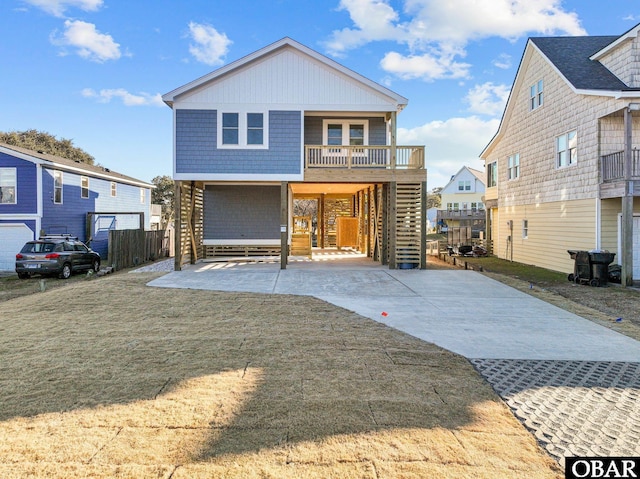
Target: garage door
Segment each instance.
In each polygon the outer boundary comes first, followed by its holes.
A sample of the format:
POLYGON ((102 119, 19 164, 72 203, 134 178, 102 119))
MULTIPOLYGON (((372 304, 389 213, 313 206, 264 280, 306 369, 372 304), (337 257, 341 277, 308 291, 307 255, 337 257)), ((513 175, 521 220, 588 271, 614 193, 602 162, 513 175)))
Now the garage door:
POLYGON ((21 249, 27 241, 33 240, 33 233, 25 224, 0 224, 0 271, 5 270, 15 270, 15 256, 21 249))

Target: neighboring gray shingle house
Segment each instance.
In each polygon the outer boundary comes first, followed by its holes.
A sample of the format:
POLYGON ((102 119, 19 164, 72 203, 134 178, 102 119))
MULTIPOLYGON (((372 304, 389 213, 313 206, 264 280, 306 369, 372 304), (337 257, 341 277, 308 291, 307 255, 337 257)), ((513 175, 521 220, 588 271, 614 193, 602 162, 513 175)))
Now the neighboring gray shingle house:
POLYGON ((566 272, 573 271, 573 261, 567 251, 601 249, 616 252, 616 259, 623 267, 624 283, 640 276, 640 155, 638 150, 640 129, 640 51, 640 25, 619 36, 529 38, 524 52, 498 132, 482 153, 487 173, 485 204, 487 208, 488 232, 493 243, 493 253, 500 257, 566 272))
POLYGON ((423 146, 397 146, 396 141, 396 116, 407 103, 407 99, 293 40, 285 38, 164 95, 163 99, 174 111, 174 177, 177 187, 176 244, 176 267, 211 256, 280 254, 282 268, 286 266, 289 251, 311 246, 310 229, 297 230, 294 226, 307 223, 293 216, 293 203, 299 199, 317 201, 317 246, 323 248, 353 245, 373 259, 393 267, 425 266, 424 235, 426 216, 422 199, 426 197, 426 175, 423 146))

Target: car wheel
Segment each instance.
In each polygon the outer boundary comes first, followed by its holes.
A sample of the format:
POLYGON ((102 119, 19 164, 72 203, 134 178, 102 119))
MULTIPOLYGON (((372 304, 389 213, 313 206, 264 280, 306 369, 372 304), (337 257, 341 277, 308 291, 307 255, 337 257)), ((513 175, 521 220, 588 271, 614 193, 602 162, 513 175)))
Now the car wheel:
POLYGON ((93 263, 93 270, 95 273, 99 272, 100 268, 100 261, 96 259, 93 263))
POLYGON ((28 273, 18 273, 19 280, 20 279, 28 279, 32 276, 28 273))
POLYGON ((62 268, 61 272, 59 274, 59 278, 64 279, 68 279, 71 275, 72 274, 71 265, 67 263, 65 263, 62 268))

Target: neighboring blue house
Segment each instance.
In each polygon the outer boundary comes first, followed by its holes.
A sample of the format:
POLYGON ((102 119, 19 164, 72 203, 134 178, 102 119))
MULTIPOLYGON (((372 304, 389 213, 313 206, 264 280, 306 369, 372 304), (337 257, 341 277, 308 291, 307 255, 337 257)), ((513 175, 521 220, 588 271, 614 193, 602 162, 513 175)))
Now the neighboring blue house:
POLYGON ((108 169, 0 143, 0 270, 13 270, 15 265, 15 255, 27 241, 36 239, 42 234, 70 234, 86 242, 106 260, 109 229, 149 229, 152 184, 119 174, 108 169))
POLYGON ((424 232, 426 228, 426 170, 424 166, 424 146, 401 146, 396 143, 397 115, 407 104, 407 99, 289 38, 284 38, 164 95, 163 100, 172 108, 174 116, 174 179, 176 183, 176 268, 202 259, 223 256, 280 254, 281 267, 285 267, 290 253, 296 256, 310 256, 313 243, 319 248, 353 248, 392 268, 425 267, 424 232), (317 201, 317 217, 309 218, 294 216, 296 200, 317 201), (300 225, 317 224, 317 233, 300 225))

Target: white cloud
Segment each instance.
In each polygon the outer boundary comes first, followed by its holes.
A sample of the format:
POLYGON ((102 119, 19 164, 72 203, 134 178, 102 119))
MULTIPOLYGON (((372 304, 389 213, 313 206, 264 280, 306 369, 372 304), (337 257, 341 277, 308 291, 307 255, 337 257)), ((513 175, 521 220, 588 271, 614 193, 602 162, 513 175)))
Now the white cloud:
POLYGON ((511 68, 512 64, 512 59, 510 55, 506 54, 503 53, 493 60, 492 59, 492 64, 496 67, 502 69, 506 69, 504 70, 511 68))
POLYGON ((403 79, 415 79, 420 78, 426 81, 449 78, 467 78, 469 75, 469 69, 471 65, 454 61, 452 56, 435 56, 428 53, 420 55, 414 55, 404 56, 396 52, 389 52, 383 58, 380 63, 381 67, 386 71, 393 74, 403 79))
POLYGON ((83 97, 96 99, 102 103, 109 103, 114 98, 120 98, 125 106, 145 106, 149 105, 156 106, 164 106, 160 93, 153 95, 143 92, 136 94, 130 93, 124 89, 103 89, 98 92, 89 88, 87 88, 81 91, 83 97))
POLYGON ((491 82, 488 82, 481 85, 477 85, 470 90, 464 100, 469 104, 469 112, 480 114, 494 116, 500 115, 504 110, 510 91, 510 87, 506 85, 496 85, 491 82))
POLYGON ((355 29, 347 28, 333 32, 332 39, 325 43, 328 52, 339 57, 345 51, 362 45, 371 41, 382 40, 395 40, 399 41, 406 36, 402 31, 402 27, 393 24, 400 18, 393 8, 384 0, 341 0, 338 10, 345 10, 349 12, 350 17, 356 28, 355 29))
POLYGON ((23 0, 24 2, 39 8, 48 13, 57 17, 63 17, 66 10, 71 7, 76 7, 86 11, 96 11, 103 5, 103 0, 23 0))
POLYGON ((50 38, 51 42, 55 45, 63 47, 72 47, 76 49, 76 53, 83 58, 100 63, 109 60, 116 60, 121 57, 120 45, 114 41, 111 35, 100 33, 96 28, 94 24, 76 20, 66 20, 64 24, 65 30, 61 36, 57 36, 57 32, 53 32, 50 38))
POLYGON ((223 33, 219 33, 215 28, 209 25, 189 22, 189 35, 193 43, 189 47, 189 52, 200 62, 210 65, 220 65, 223 63, 229 47, 233 42, 223 33))
POLYGON ((479 157, 481 152, 495 134, 499 125, 499 119, 483 120, 475 116, 463 118, 452 118, 445 121, 433 121, 411 129, 398 128, 398 144, 409 145, 425 145, 426 163, 429 189, 440 186, 445 186, 453 175, 463 166, 468 166, 475 169, 483 170, 483 164, 479 157))
MULTIPOLYGON (((560 0, 404 0, 403 18, 393 9, 388 0, 341 0, 339 9, 348 11, 354 27, 334 31, 324 46, 331 55, 342 55, 347 51, 373 41, 393 41, 406 46, 407 54, 388 52, 381 66, 401 78, 423 78, 428 81, 438 78, 456 78, 465 77, 470 66, 459 62, 456 58, 465 56, 468 42, 484 38, 497 37, 513 40, 528 34, 535 33, 546 35, 557 34, 582 35, 586 34, 576 13, 563 10, 560 0)), ((504 68, 506 63, 502 61, 495 65, 504 68)))
POLYGON ((585 31, 580 25, 579 18, 575 12, 567 12, 562 9, 561 0, 449 0, 445 2, 440 0, 406 0, 405 11, 413 17, 408 27, 416 42, 428 41, 451 42, 457 44, 464 44, 470 40, 489 37, 518 38, 531 32, 547 35, 562 33, 572 35, 585 35, 585 31))

